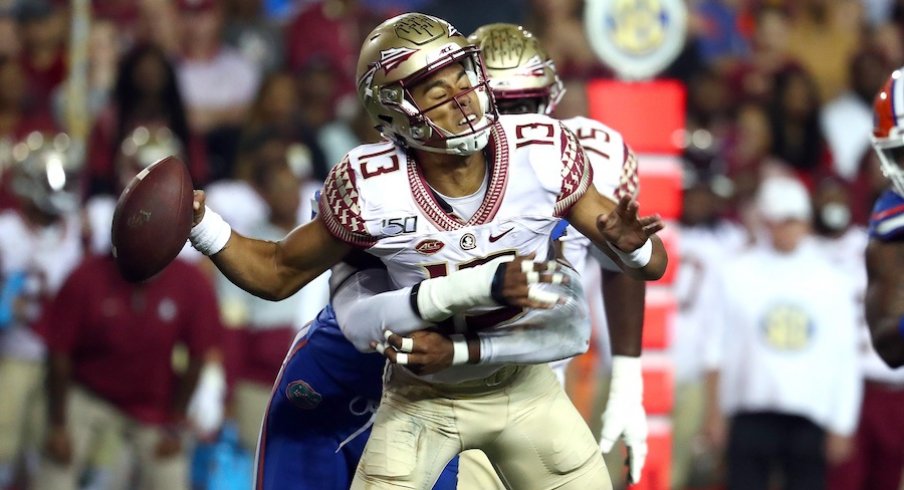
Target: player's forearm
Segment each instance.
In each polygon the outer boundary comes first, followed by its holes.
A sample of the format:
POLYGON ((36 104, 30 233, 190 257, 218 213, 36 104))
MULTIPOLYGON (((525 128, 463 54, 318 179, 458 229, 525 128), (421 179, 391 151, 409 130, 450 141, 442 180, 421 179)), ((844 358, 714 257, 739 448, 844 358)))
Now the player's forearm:
POLYGON ((572 287, 565 291, 564 302, 548 309, 531 309, 521 318, 505 326, 476 332, 479 340, 479 362, 487 364, 518 363, 545 363, 567 358, 586 352, 589 346, 591 329, 586 299, 577 274, 565 268, 565 273, 570 276, 572 287))
POLYGON ((659 280, 664 274, 668 264, 668 256, 660 238, 654 235, 650 239, 652 243, 653 249, 652 255, 650 261, 644 266, 636 270, 640 273, 638 279, 647 280, 659 280))
POLYGON ((641 355, 642 333, 643 329, 646 283, 622 273, 605 270, 602 271, 604 304, 611 343, 611 351, 614 356, 622 356, 637 357, 641 355))
POLYGON ((372 343, 384 341, 384 331, 388 329, 394 333, 404 336, 414 331, 426 328, 429 324, 415 314, 410 305, 411 287, 398 290, 375 294, 359 281, 352 279, 350 283, 343 286, 334 296, 332 301, 336 312, 336 319, 345 337, 361 352, 373 352, 372 343))
POLYGON ((719 395, 720 373, 717 369, 710 369, 705 372, 704 379, 704 419, 721 416, 721 412, 719 395))
POLYGON ((210 256, 211 260, 230 281, 247 292, 264 299, 275 301, 288 297, 296 290, 295 283, 300 287, 313 278, 300 277, 282 270, 278 260, 279 253, 279 243, 248 238, 233 231, 226 248, 210 256))
MULTIPOLYGON (((510 363, 529 364, 540 364, 568 358, 586 352, 589 346, 591 329, 588 321, 571 321, 555 314, 554 323, 544 321, 541 313, 535 325, 528 326, 520 325, 510 328, 504 328, 478 332, 479 346, 479 363, 484 364, 506 364, 510 363)), ((544 312, 552 312, 555 310, 545 310, 544 312)))
POLYGON ((609 257, 628 275, 640 280, 658 280, 665 272, 668 262, 668 256, 660 239, 654 234, 661 226, 661 220, 651 218, 623 217, 629 222, 622 221, 624 228, 613 225, 614 229, 607 228, 602 221, 605 217, 617 215, 617 209, 612 201, 602 196, 592 186, 572 207, 567 219, 579 232, 592 241, 596 248, 609 257), (603 234, 602 228, 606 228, 609 235, 620 230, 619 242, 624 249, 620 249, 603 234))
POLYGON ((324 272, 348 252, 349 246, 333 238, 318 219, 295 229, 283 240, 276 242, 247 238, 231 230, 228 225, 212 211, 207 210, 201 222, 192 229, 191 240, 194 247, 209 256, 225 276, 238 286, 256 296, 270 300, 281 300, 291 295, 324 272))
POLYGON ((899 323, 904 320, 900 318, 886 317, 881 319, 870 322, 870 329, 872 344, 880 358, 891 368, 896 368, 904 366, 904 338, 900 332, 899 323))
POLYGON ((904 366, 904 317, 900 313, 904 308, 903 297, 899 288, 898 267, 893 266, 898 262, 898 245, 871 241, 866 251, 866 261, 868 276, 868 283, 865 298, 865 314, 867 323, 870 330, 872 343, 877 353, 884 362, 893 368, 904 366))
POLYGON ((66 411, 67 400, 71 377, 71 363, 70 358, 66 355, 55 353, 51 353, 48 357, 48 372, 46 382, 46 389, 48 405, 48 421, 51 427, 64 427, 67 422, 66 411))
POLYGON ((171 416, 171 422, 180 423, 186 419, 187 407, 192 394, 197 386, 204 359, 197 357, 193 357, 190 361, 186 370, 179 379, 173 401, 171 416))
POLYGON ((415 288, 409 287, 387 292, 388 282, 382 279, 384 272, 364 270, 356 273, 344 281, 339 289, 334 292, 333 303, 340 327, 347 338, 361 351, 372 351, 371 343, 383 341, 386 329, 403 336, 428 327, 453 315, 475 307, 498 305, 492 296, 492 283, 495 272, 502 261, 509 261, 512 257, 504 257, 483 265, 454 272, 448 276, 424 280, 415 288))

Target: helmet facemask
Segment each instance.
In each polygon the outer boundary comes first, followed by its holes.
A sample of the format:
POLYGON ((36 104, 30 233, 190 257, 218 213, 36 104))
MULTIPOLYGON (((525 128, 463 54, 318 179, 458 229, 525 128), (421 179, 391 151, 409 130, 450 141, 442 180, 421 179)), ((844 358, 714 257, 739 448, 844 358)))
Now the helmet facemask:
MULTIPOLYGON (((398 124, 391 118, 382 115, 378 116, 378 129, 397 144, 430 152, 466 156, 482 150, 488 142, 491 129, 497 118, 497 113, 493 97, 478 49, 473 46, 460 47, 454 44, 449 44, 437 50, 437 55, 428 58, 427 66, 405 78, 377 89, 373 95, 382 107, 403 116, 408 124, 398 124), (418 107, 412 91, 442 69, 457 64, 461 64, 468 79, 470 87, 427 107, 418 107), (448 131, 435 122, 429 115, 431 111, 450 103, 454 105, 453 110, 457 110, 467 128, 458 133, 448 131), (476 95, 478 107, 469 111, 463 103, 470 98, 473 91, 476 95)), ((361 84, 371 84, 371 76, 365 75, 361 80, 361 84)))
POLYGON ((882 173, 889 179, 895 192, 900 196, 904 197, 904 158, 904 134, 901 134, 895 127, 888 138, 878 138, 874 136, 872 139, 873 146, 879 158, 882 173))

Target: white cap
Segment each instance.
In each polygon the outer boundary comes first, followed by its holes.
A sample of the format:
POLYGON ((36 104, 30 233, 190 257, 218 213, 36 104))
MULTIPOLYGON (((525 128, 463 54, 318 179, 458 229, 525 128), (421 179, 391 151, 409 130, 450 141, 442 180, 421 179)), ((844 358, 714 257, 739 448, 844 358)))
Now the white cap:
POLYGON ((809 194, 805 186, 797 178, 781 176, 783 177, 769 177, 761 183, 757 198, 757 207, 763 219, 772 222, 780 222, 790 220, 811 221, 811 203, 809 194))

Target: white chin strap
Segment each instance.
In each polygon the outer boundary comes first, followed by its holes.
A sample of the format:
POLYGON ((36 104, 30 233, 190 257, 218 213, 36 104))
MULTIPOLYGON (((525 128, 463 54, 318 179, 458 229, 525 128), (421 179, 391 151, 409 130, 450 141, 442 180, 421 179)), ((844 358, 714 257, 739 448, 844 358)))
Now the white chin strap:
POLYGON ((446 147, 428 146, 414 139, 406 139, 409 146, 429 152, 449 154, 464 156, 470 155, 485 148, 488 143, 492 126, 488 124, 486 116, 484 116, 472 125, 480 127, 486 125, 486 128, 477 132, 459 136, 454 136, 453 134, 441 129, 442 133, 447 137, 444 141, 446 147))

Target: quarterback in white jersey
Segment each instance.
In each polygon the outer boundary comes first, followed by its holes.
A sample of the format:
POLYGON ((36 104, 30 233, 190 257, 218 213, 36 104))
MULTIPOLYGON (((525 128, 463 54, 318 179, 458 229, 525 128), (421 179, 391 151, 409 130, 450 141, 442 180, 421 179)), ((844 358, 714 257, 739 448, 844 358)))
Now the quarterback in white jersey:
MULTIPOLYGON (((662 276, 668 259, 656 232, 663 227, 659 217, 637 217, 637 203, 625 198, 617 204, 603 197, 591 186, 592 172, 574 135, 555 120, 540 116, 497 117, 478 50, 445 21, 420 14, 405 14, 382 23, 366 39, 358 66, 359 96, 375 123, 392 144, 370 145, 354 150, 333 171, 325 184, 318 217, 277 243, 250 239, 233 232, 218 215, 203 207, 203 193, 197 193, 192 245, 208 255, 226 276, 248 291, 274 300, 288 296, 358 247, 384 261, 393 285, 411 296, 411 314, 434 319, 450 298, 481 296, 471 285, 462 284, 447 297, 419 289, 422 280, 507 254, 550 254, 549 234, 563 216, 634 277, 653 280, 662 276)), ((447 461, 464 448, 481 448, 490 456, 505 481, 515 488, 607 488, 611 484, 593 438, 546 366, 504 364, 478 373, 462 368, 458 348, 443 379, 456 382, 425 382, 397 364, 388 370, 383 400, 352 488, 429 487, 447 461)), ((535 288, 525 288, 523 306, 537 306, 550 301, 535 288)), ((465 346, 464 361, 484 347, 483 339, 473 338, 454 341, 465 346)), ((452 322, 464 331, 477 332, 482 317, 452 322)), ((513 315, 493 297, 481 305, 496 308, 492 313, 513 315)), ((505 316, 488 320, 488 328, 506 320, 505 316)), ((525 266, 527 278, 542 271, 525 266)), ((376 343, 384 337, 378 330, 370 339, 376 343)))
POLYGON ((0 385, 5 389, 0 401, 0 489, 10 485, 15 477, 13 473, 25 451, 36 451, 44 421, 42 417, 45 345, 38 328, 43 305, 50 300, 82 256, 82 227, 78 212, 77 186, 72 158, 66 153, 65 136, 39 135, 39 145, 30 147, 21 142, 15 165, 11 171, 13 189, 19 198, 20 205, 17 210, 0 213, 0 328, 0 385))

